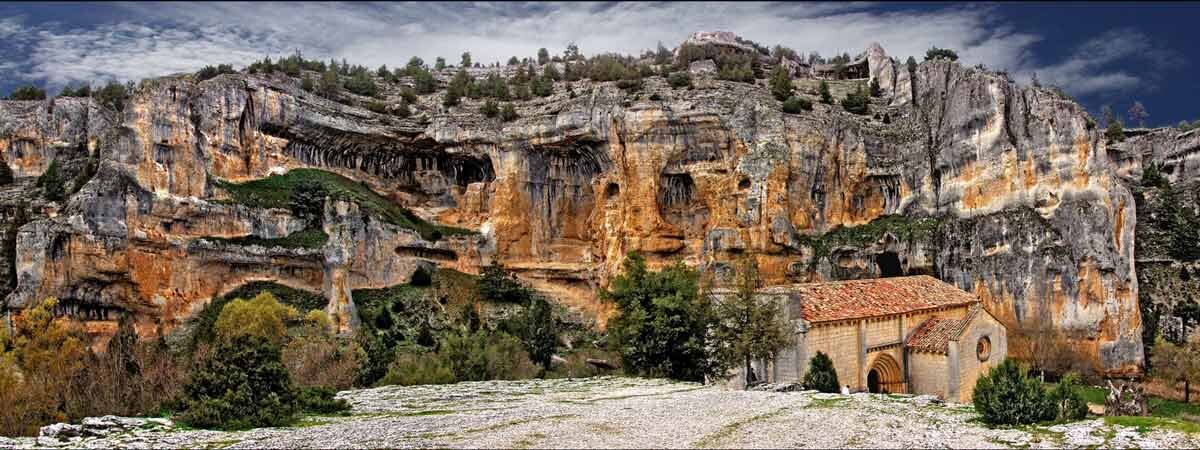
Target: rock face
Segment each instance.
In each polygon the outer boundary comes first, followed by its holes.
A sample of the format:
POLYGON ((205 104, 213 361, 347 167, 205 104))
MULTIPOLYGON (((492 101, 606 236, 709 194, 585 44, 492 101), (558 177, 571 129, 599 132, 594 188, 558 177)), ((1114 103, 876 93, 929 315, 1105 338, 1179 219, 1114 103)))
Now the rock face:
MULTIPOLYGON (((520 119, 506 124, 479 114, 476 100, 446 110, 436 94, 420 98, 413 118, 399 119, 321 98, 300 90, 298 81, 282 76, 235 74, 198 82, 187 76, 150 80, 141 85, 123 114, 110 125, 92 124, 95 111, 66 129, 109 129, 92 145, 99 151, 99 171, 56 215, 24 224, 16 237, 17 286, 6 302, 18 309, 41 297, 58 296, 93 320, 109 320, 113 310, 135 311, 149 332, 157 320, 175 326, 213 297, 251 280, 270 280, 324 294, 349 329, 354 317, 350 290, 405 282, 418 265, 433 263, 471 273, 490 261, 501 262, 562 302, 603 320, 612 309, 595 298, 629 251, 642 252, 653 267, 678 259, 709 270, 728 273, 730 261, 746 253, 756 258, 765 281, 777 283, 928 273, 981 296, 990 312, 1009 326, 1012 352, 1021 356, 1023 329, 1044 323, 1068 332, 1079 355, 1100 373, 1119 374, 1138 372, 1143 360, 1134 255, 1135 206, 1099 130, 1081 107, 1046 90, 1018 86, 1003 76, 942 61, 923 62, 911 73, 875 45, 865 54, 884 94, 871 102, 874 116, 856 116, 817 101, 813 112, 786 115, 763 86, 697 77, 694 89, 673 89, 660 77, 649 77, 638 97, 607 83, 575 82, 571 96, 558 84, 552 96, 516 103, 520 119), (216 244, 202 237, 283 237, 304 228, 288 211, 231 204, 220 183, 249 181, 294 168, 325 169, 362 183, 428 219, 478 232, 436 240, 371 217, 352 203, 328 202, 322 226, 331 239, 320 250, 216 244)), ((11 144, 47 133, 44 113, 0 114, 4 157, 21 175, 36 176, 54 150, 49 144, 11 144)), ((0 101, 0 112, 33 107, 0 101)), ((745 45, 717 35, 700 38, 745 45)), ((833 81, 838 90, 859 81, 833 81)))

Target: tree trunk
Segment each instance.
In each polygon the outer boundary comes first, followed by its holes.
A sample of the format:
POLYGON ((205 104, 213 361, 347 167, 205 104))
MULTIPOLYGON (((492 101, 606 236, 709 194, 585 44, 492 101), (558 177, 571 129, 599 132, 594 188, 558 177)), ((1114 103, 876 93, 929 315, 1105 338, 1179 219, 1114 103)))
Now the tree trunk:
POLYGON ((751 385, 753 381, 756 381, 756 377, 752 369, 751 364, 751 360, 749 356, 745 356, 745 387, 747 390, 751 385))

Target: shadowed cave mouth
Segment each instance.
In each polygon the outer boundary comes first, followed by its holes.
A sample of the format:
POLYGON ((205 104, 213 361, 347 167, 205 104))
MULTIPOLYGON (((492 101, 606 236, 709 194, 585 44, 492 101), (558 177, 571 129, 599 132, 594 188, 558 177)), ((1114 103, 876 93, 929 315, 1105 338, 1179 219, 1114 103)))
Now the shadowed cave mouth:
POLYGON ((884 252, 876 256, 876 264, 881 278, 902 276, 903 272, 900 260, 897 253, 893 252, 884 252))
POLYGON ((395 248, 395 253, 401 256, 405 256, 442 261, 453 261, 457 259, 457 253, 451 250, 414 246, 400 246, 395 248))
POLYGON ((329 146, 319 143, 309 143, 293 140, 284 148, 286 154, 312 166, 354 169, 379 177, 399 181, 401 185, 419 186, 422 180, 419 174, 433 172, 439 173, 453 184, 462 187, 477 182, 490 182, 496 177, 490 157, 458 154, 451 154, 435 150, 417 149, 377 149, 368 144, 334 142, 329 146))

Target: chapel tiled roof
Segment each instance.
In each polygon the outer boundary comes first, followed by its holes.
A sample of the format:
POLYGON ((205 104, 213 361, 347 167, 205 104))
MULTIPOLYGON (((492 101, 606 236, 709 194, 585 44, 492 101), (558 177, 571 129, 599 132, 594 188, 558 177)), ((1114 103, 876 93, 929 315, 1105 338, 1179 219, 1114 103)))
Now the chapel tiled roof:
POLYGON ((930 276, 913 276, 786 285, 770 287, 760 291, 765 293, 790 294, 798 296, 803 318, 811 323, 886 316, 950 306, 965 305, 978 302, 975 296, 930 276))
POLYGON ((948 344, 958 338, 978 314, 979 306, 975 304, 962 319, 939 318, 935 317, 926 320, 914 330, 905 344, 911 351, 939 353, 944 354, 948 353, 948 344))

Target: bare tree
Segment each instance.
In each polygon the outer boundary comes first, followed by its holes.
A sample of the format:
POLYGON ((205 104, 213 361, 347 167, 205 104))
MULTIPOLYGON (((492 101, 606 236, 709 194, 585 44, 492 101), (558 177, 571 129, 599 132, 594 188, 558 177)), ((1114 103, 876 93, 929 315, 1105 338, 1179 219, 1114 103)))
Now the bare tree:
POLYGON ((1128 116, 1130 120, 1130 123, 1138 123, 1140 128, 1145 126, 1145 119, 1150 116, 1143 105, 1140 101, 1135 101, 1128 111, 1128 116))

